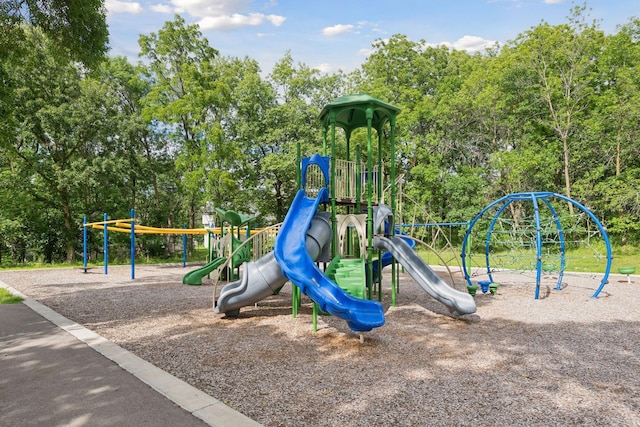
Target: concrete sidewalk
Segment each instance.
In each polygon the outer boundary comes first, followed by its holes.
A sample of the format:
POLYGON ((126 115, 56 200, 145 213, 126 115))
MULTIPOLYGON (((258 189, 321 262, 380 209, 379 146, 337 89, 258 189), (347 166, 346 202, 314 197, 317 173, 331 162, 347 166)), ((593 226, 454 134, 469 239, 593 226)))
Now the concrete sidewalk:
POLYGON ((0 282, 0 286, 6 287, 14 294, 26 297, 23 304, 0 305, 0 380, 1 424, 15 426, 207 426, 259 426, 256 422, 225 405, 221 402, 145 361, 113 343, 0 282))

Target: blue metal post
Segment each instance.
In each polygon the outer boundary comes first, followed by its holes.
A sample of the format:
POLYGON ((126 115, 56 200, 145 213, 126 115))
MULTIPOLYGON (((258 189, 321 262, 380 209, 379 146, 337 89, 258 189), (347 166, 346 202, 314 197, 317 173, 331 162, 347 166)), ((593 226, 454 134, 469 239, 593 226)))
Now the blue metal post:
POLYGON ((613 257, 610 241, 606 230, 596 216, 585 206, 574 200, 560 194, 554 193, 553 196, 570 203, 577 207, 587 214, 596 225, 605 243, 607 252, 607 262, 605 272, 600 284, 592 296, 592 298, 597 298, 605 285, 607 283, 613 257))
POLYGON ((85 215, 83 218, 83 261, 84 273, 88 272, 87 271, 87 228, 86 224, 87 222, 87 218, 85 215))
MULTIPOLYGON (((186 267, 187 259, 187 233, 183 234, 183 268, 186 267)), ((186 225, 183 225, 183 228, 186 229, 186 225)))
MULTIPOLYGON (((473 286, 470 275, 471 268, 470 263, 467 270, 466 258, 467 250, 468 244, 470 248, 469 242, 471 233, 474 226, 479 219, 490 209, 497 204, 500 203, 508 198, 508 196, 504 196, 482 209, 476 216, 469 224, 463 240, 461 255, 462 265, 463 270, 468 286, 473 286)), ((486 267, 490 272, 490 265, 486 267)))
POLYGON ((566 251, 564 234, 561 222, 559 216, 557 212, 546 198, 541 199, 546 205, 550 211, 553 217, 557 230, 559 236, 560 250, 561 255, 560 259, 560 263, 558 271, 558 278, 555 290, 562 290, 562 281, 564 272, 565 264, 565 255, 566 251))
POLYGON ((130 216, 131 220, 130 227, 130 234, 131 248, 130 252, 131 260, 131 280, 135 279, 135 229, 134 231, 135 223, 135 212, 133 208, 130 211, 130 216))
POLYGON ((496 223, 497 223, 499 217, 504 210, 511 204, 513 200, 507 200, 498 210, 491 222, 489 227, 485 244, 485 256, 486 268, 490 283, 494 283, 493 277, 491 272, 489 252, 490 250, 490 246, 491 236, 496 223))
POLYGON ((542 245, 541 230, 539 208, 536 196, 534 193, 531 193, 531 197, 534 209, 534 215, 536 231, 536 277, 535 300, 539 299, 539 295, 541 282, 542 258, 542 245))
POLYGON ((108 217, 107 213, 104 213, 103 218, 104 223, 103 226, 103 233, 104 237, 103 248, 103 254, 104 274, 107 275, 108 273, 108 229, 107 225, 108 217))

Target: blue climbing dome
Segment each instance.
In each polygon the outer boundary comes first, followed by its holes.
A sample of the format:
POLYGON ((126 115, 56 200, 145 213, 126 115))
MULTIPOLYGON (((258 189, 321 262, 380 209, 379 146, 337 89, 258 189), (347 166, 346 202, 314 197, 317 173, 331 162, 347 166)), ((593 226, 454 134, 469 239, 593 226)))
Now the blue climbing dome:
POLYGON ((596 225, 606 245, 606 269, 599 286, 591 297, 597 298, 607 282, 611 267, 612 253, 610 242, 606 231, 600 222, 591 211, 581 204, 571 198, 552 192, 525 192, 510 194, 498 199, 487 206, 471 221, 464 237, 461 257, 465 278, 469 286, 473 286, 470 277, 466 257, 469 244, 469 239, 473 228, 483 215, 496 206, 497 210, 489 225, 485 242, 485 254, 486 269, 490 282, 493 282, 492 271, 489 255, 491 239, 494 228, 501 214, 515 201, 528 201, 532 203, 536 231, 535 236, 536 262, 536 279, 535 298, 539 299, 540 284, 543 267, 541 224, 540 208, 546 206, 552 216, 559 237, 560 251, 560 262, 556 290, 562 290, 561 286, 565 267, 565 248, 564 231, 557 212, 551 202, 554 198, 570 203, 586 214, 596 225))

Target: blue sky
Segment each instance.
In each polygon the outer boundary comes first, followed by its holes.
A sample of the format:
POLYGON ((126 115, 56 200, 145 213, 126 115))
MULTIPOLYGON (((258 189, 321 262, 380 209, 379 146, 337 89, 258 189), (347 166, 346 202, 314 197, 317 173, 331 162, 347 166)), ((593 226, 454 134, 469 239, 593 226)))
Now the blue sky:
MULTIPOLYGON (((374 40, 388 38, 395 34, 403 34, 413 41, 423 40, 433 45, 444 44, 473 52, 496 42, 505 43, 543 20, 551 24, 563 23, 574 4, 582 5, 584 1, 556 0, 327 0, 322 1, 290 0, 105 0, 110 36, 111 55, 124 55, 136 63, 139 50, 137 42, 139 35, 158 31, 166 21, 179 14, 190 24, 198 24, 203 34, 223 56, 248 57, 258 60, 264 73, 270 72, 274 64, 289 50, 295 60, 326 72, 351 71, 364 62, 374 40)), ((631 17, 640 17, 640 0, 587 0, 587 7, 591 9, 589 18, 597 20, 600 28, 608 33, 615 33, 617 26, 627 23, 631 17)))

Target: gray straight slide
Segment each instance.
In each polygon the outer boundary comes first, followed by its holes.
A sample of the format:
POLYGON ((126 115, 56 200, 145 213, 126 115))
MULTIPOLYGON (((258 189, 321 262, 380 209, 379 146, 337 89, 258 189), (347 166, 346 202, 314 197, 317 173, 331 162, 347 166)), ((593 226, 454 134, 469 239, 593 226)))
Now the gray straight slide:
POLYGON ((461 292, 451 287, 435 273, 401 237, 391 237, 391 238, 376 236, 374 239, 374 245, 376 249, 382 249, 390 252, 425 291, 434 298, 445 305, 453 316, 457 316, 474 313, 476 309, 475 299, 469 294, 465 292, 461 292))
MULTIPOLYGON (((241 307, 248 306, 268 297, 286 283, 288 279, 282 272, 282 267, 277 263, 273 250, 256 261, 252 261, 243 263, 242 277, 238 280, 224 286, 221 290, 214 309, 214 313, 224 313, 230 316, 238 316, 241 307)), ((323 251, 332 238, 331 228, 327 221, 321 218, 327 213, 322 212, 315 215, 319 218, 314 218, 311 225, 306 234, 306 250, 314 261, 323 251)))

